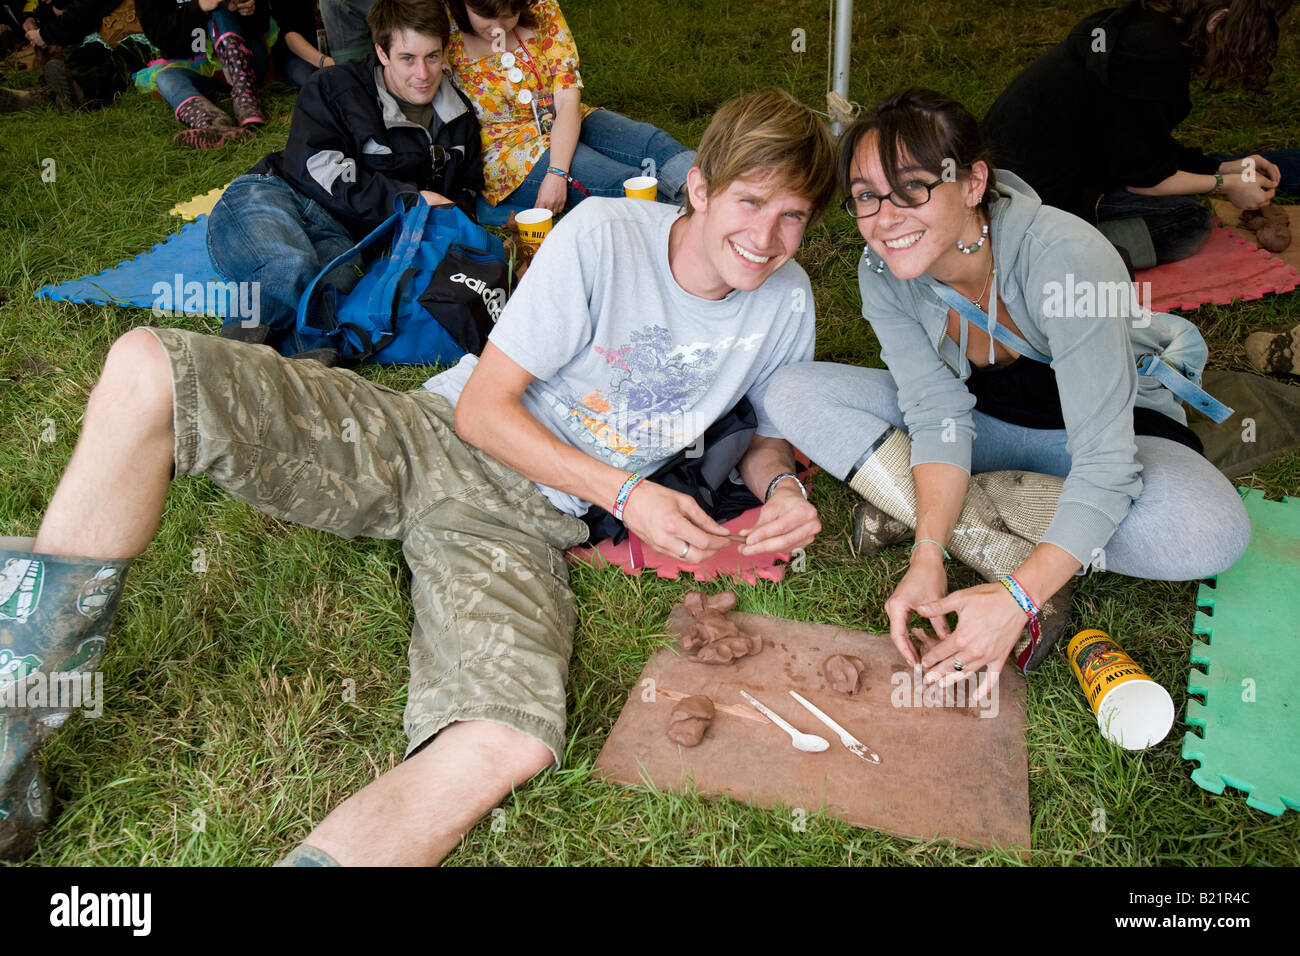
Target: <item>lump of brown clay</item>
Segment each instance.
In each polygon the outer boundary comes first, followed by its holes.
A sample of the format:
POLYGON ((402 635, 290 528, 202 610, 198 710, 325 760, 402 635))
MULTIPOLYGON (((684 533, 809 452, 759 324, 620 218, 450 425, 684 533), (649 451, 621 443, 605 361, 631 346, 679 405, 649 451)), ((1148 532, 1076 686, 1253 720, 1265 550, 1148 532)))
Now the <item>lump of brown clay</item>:
POLYGON ((743 657, 761 652, 762 646, 761 636, 748 634, 737 629, 735 634, 706 644, 698 650, 691 660, 698 663, 721 664, 728 664, 743 657))
POLYGON ((826 659, 823 665, 823 672, 832 690, 838 693, 850 695, 857 693, 860 687, 862 674, 865 669, 864 662, 856 656, 835 655, 826 659))
POLYGON ((690 660, 701 663, 728 664, 742 657, 758 653, 762 648, 761 636, 742 632, 726 613, 734 608, 738 600, 735 592, 725 591, 710 596, 693 590, 683 600, 684 605, 694 618, 691 628, 682 635, 682 649, 698 651, 690 660))
POLYGON ((1261 246, 1271 252, 1282 252, 1290 245, 1291 237, 1289 219, 1285 209, 1269 204, 1257 210, 1246 210, 1241 213, 1240 227, 1254 232, 1261 246))
POLYGON ((699 744, 715 715, 714 705, 709 697, 701 695, 686 698, 679 702, 671 714, 666 736, 673 742, 690 748, 699 744))

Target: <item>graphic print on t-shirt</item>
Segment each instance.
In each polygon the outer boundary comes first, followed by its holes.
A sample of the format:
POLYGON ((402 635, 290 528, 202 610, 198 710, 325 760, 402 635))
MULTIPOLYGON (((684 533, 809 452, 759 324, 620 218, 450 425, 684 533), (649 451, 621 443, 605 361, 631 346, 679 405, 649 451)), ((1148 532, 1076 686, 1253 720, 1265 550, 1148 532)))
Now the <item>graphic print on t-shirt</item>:
POLYGON ((731 348, 752 351, 764 340, 764 332, 738 339, 731 335, 717 342, 697 342, 675 346, 668 328, 652 326, 632 332, 630 343, 610 347, 592 345, 592 355, 608 377, 606 386, 577 396, 570 408, 558 409, 576 439, 593 448, 593 455, 618 466, 660 462, 693 443, 722 409, 697 409, 715 382, 724 351, 731 348))

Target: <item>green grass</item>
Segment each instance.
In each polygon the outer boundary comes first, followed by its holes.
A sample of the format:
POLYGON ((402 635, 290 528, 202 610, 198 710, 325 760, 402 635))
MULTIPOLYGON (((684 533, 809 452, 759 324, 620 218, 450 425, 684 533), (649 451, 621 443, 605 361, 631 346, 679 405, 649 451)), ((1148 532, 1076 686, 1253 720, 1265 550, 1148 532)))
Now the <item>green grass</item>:
MULTIPOLYGON (((74 717, 46 749, 44 764, 63 811, 32 862, 44 864, 266 864, 284 853, 338 802, 400 760, 410 609, 405 569, 396 543, 341 540, 265 518, 199 479, 174 486, 157 540, 135 564, 106 659, 104 717, 74 717), (207 570, 194 571, 195 549, 203 549, 207 570)), ((60 116, 48 111, 0 117, 0 528, 5 534, 32 534, 74 444, 88 393, 113 338, 152 317, 145 312, 35 300, 38 286, 95 272, 149 247, 176 229, 167 208, 231 179, 285 140, 293 94, 280 88, 268 97, 273 120, 256 141, 213 154, 172 150, 173 120, 164 104, 133 92, 102 112, 60 116), (55 159, 55 181, 40 178, 46 158, 55 159)), ((571 575, 581 614, 571 669, 567 763, 522 787, 448 859, 453 864, 1014 864, 1018 855, 897 839, 813 814, 800 833, 788 813, 757 810, 735 802, 612 786, 591 777, 595 759, 649 653, 664 641, 663 620, 690 584, 580 567, 571 575)), ((1035 864, 1295 864, 1300 858, 1300 814, 1272 818, 1249 808, 1236 790, 1215 798, 1194 785, 1179 751, 1182 722, 1162 745, 1133 755, 1104 743, 1063 657, 1055 655, 1030 679, 1027 734, 1035 864)), ((586 100, 654 122, 694 144, 715 108, 734 94, 774 83, 824 109, 827 7, 807 0, 774 6, 729 0, 645 4, 592 0, 565 9, 582 51, 586 100), (806 30, 807 53, 790 51, 795 28, 806 30)), ((1013 73, 1099 4, 1094 1, 876 3, 856 7, 852 98, 866 104, 902 85, 928 85, 955 95, 980 116, 1013 73)), ((741 609, 880 631, 886 626, 882 604, 906 562, 901 548, 864 562, 851 558, 846 541, 852 494, 823 478, 813 492, 827 530, 809 552, 807 571, 741 591, 741 609)), ((1172 694, 1182 713, 1195 586, 1098 575, 1081 582, 1073 620, 1112 633, 1172 694)), ((878 346, 859 314, 854 266, 860 245, 850 222, 833 217, 810 233, 801 252, 820 306, 818 358, 879 365, 878 346)), ((1270 96, 1201 95, 1182 135, 1206 148, 1229 150, 1300 143, 1293 96, 1300 69, 1294 30, 1285 38, 1270 96)), ((1300 296, 1292 294, 1234 307, 1206 307, 1193 316, 1211 341, 1215 365, 1245 369, 1242 341, 1251 330, 1300 323, 1300 296)), ((1300 458, 1289 455, 1241 482, 1277 493, 1300 494, 1300 458)), ((429 370, 368 368, 363 374, 395 387, 414 387, 429 370)), ((213 331, 211 320, 186 319, 174 324, 213 331)))

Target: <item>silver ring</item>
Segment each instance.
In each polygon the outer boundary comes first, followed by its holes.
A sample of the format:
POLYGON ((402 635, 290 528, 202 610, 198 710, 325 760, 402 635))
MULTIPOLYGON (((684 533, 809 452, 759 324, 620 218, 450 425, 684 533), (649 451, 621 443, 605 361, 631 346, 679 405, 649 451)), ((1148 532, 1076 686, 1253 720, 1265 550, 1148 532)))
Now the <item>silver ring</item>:
POLYGON ((683 551, 680 553, 679 558, 685 558, 689 552, 691 546, 690 546, 688 542, 684 544, 683 551))
POLYGON ((954 671, 959 672, 964 671, 964 666, 959 659, 954 658, 954 662, 953 667, 954 671))

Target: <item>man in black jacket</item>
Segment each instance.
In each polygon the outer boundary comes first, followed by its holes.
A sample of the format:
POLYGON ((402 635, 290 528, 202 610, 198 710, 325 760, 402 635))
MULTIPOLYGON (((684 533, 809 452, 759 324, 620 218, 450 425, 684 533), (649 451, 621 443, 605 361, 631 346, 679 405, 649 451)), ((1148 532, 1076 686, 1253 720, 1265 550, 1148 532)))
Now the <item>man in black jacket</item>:
MULTIPOLYGON (((323 267, 390 216, 399 202, 408 204, 421 197, 432 205, 453 203, 472 218, 482 178, 480 133, 471 104, 450 82, 442 82, 441 61, 450 26, 443 6, 414 0, 377 0, 368 14, 376 52, 363 61, 322 69, 307 81, 296 104, 287 147, 260 160, 248 173, 232 182, 212 212, 208 225, 208 248, 213 263, 223 276, 236 282, 255 283, 253 315, 226 318, 223 336, 279 346, 287 353, 294 350, 286 333, 293 329, 299 298, 310 281, 323 267)), ((342 269, 328 281, 343 293, 355 283, 355 275, 342 269)))

